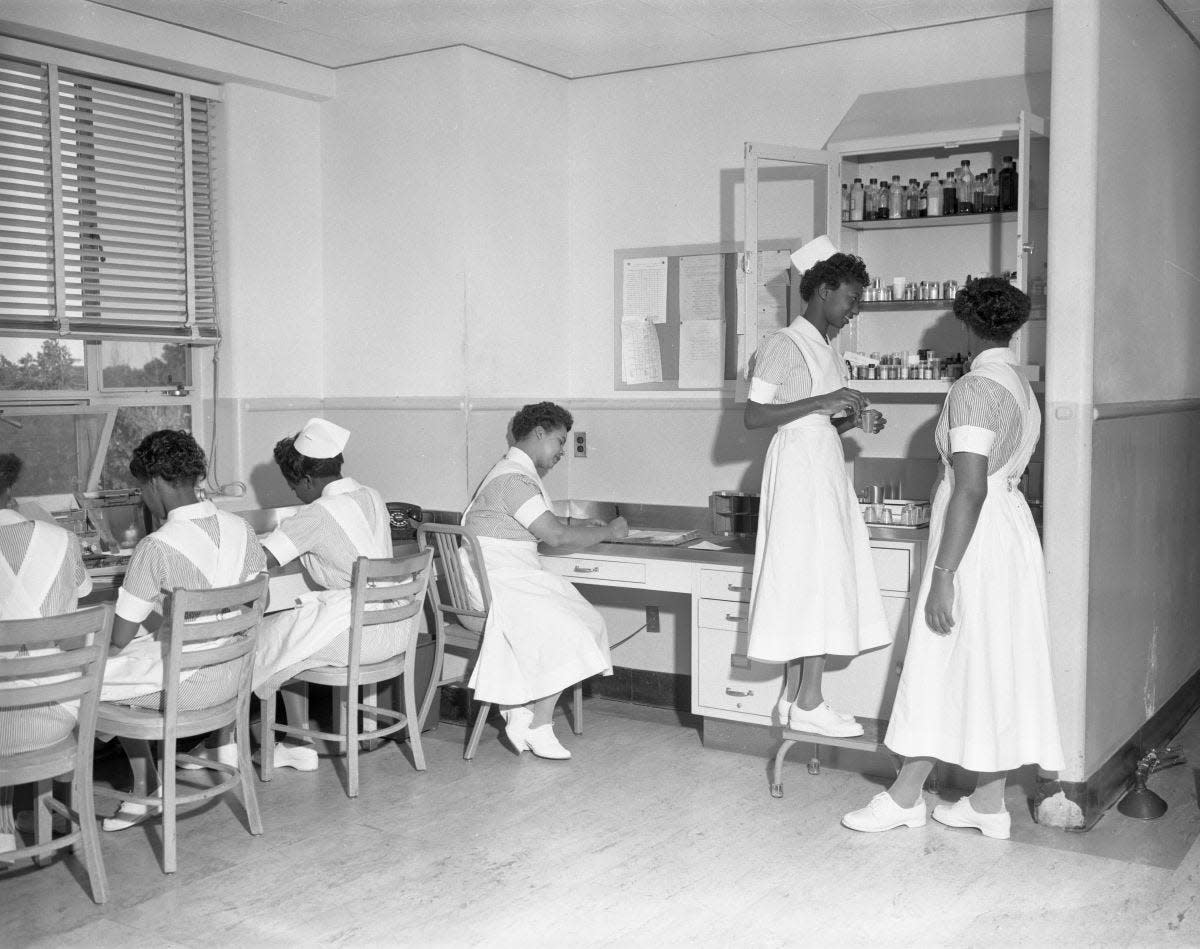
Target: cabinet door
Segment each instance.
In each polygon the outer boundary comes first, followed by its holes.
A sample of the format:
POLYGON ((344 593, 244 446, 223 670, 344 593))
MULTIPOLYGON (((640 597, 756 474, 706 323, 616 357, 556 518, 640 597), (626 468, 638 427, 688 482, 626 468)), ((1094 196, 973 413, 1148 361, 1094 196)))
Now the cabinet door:
POLYGON ((885 594, 882 596, 886 618, 894 639, 890 645, 852 657, 829 657, 823 679, 824 698, 836 709, 860 717, 885 720, 889 717, 907 645, 909 630, 910 598, 885 594))
POLYGON ((770 725, 773 708, 782 691, 784 665, 753 662, 746 657, 748 633, 735 627, 719 629, 698 627, 695 636, 695 655, 694 712, 701 715, 737 721, 752 721, 770 725))
POLYGON ((757 142, 746 142, 744 148, 744 252, 739 277, 742 281, 742 310, 744 322, 738 334, 738 376, 735 394, 735 401, 745 402, 749 384, 747 372, 750 361, 763 336, 783 326, 760 324, 759 277, 759 161, 794 165, 798 177, 813 182, 813 220, 810 228, 795 235, 777 235, 788 237, 794 236, 802 243, 826 233, 836 244, 840 238, 840 181, 839 156, 832 152, 757 142))

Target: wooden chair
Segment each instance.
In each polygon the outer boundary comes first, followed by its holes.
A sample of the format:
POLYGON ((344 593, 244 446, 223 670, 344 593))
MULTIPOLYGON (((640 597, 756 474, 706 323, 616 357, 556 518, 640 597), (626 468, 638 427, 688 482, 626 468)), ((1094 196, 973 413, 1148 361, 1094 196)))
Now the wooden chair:
POLYGON ((163 808, 163 871, 172 874, 177 868, 177 807, 199 803, 240 788, 251 835, 262 835, 263 829, 252 777, 250 754, 249 713, 254 654, 267 591, 268 575, 262 575, 236 586, 197 590, 175 589, 164 599, 163 624, 158 634, 164 653, 163 697, 160 709, 138 707, 112 702, 101 702, 97 726, 100 731, 120 737, 161 742, 160 767, 161 797, 97 787, 97 796, 163 808), (179 709, 180 677, 184 671, 210 669, 223 663, 236 663, 236 694, 206 708, 179 709), (179 740, 203 735, 234 724, 239 763, 234 766, 176 751, 179 740), (211 770, 221 777, 216 784, 179 794, 176 773, 179 762, 211 770))
POLYGON ((65 702, 80 703, 72 734, 48 746, 14 754, 0 755, 0 782, 3 786, 37 783, 35 845, 0 853, 0 864, 30 858, 40 861, 47 854, 66 847, 81 849, 95 903, 107 901, 107 882, 101 854, 93 798, 93 753, 100 688, 111 636, 112 608, 106 605, 58 616, 0 622, 0 650, 59 650, 46 654, 0 658, 0 716, 12 715, 15 708, 65 702), (71 774, 71 809, 52 796, 52 779, 71 774), (58 814, 76 826, 67 835, 52 839, 52 814, 58 814), (15 681, 39 679, 44 684, 16 685, 15 681))
MULTIPOLYGON (((468 527, 424 522, 418 530, 418 544, 422 550, 435 550, 434 618, 435 656, 427 701, 440 688, 447 685, 466 686, 472 664, 478 654, 492 597, 481 548, 475 535, 468 527), (470 587, 459 558, 460 545, 468 550, 477 569, 478 591, 482 602, 478 609, 471 605, 470 587), (445 652, 466 659, 468 663, 461 673, 447 676, 444 672, 445 652)), ((463 757, 468 760, 474 758, 492 703, 481 703, 463 757)), ((575 734, 582 734, 583 685, 577 682, 573 689, 572 727, 575 734)))
POLYGON ((363 627, 404 621, 419 616, 423 608, 431 570, 431 552, 423 552, 412 556, 372 559, 360 556, 353 567, 351 581, 351 622, 347 663, 343 666, 320 666, 302 671, 290 680, 327 685, 339 690, 341 732, 324 732, 297 724, 282 725, 275 722, 276 688, 263 695, 261 771, 263 781, 271 781, 276 732, 301 737, 318 738, 344 745, 347 753, 347 797, 356 798, 359 792, 359 741, 381 739, 407 728, 416 771, 426 770, 415 695, 416 632, 403 652, 382 661, 364 665, 360 663, 363 627), (360 700, 360 688, 403 676, 403 713, 360 700), (364 732, 359 726, 359 712, 377 721, 391 720, 390 724, 364 732))

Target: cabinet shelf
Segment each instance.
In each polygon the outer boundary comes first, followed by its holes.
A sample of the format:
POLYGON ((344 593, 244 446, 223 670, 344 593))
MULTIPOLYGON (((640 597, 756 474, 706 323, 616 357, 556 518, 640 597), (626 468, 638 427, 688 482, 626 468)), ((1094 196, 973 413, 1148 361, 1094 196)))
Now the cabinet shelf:
MULTIPOLYGON (((953 380, 944 379, 934 380, 870 380, 852 379, 847 382, 847 386, 862 392, 880 395, 892 395, 898 397, 910 395, 947 395, 953 380)), ((1040 381, 1033 381, 1031 387, 1035 393, 1042 393, 1045 385, 1040 381)))
POLYGON ((859 306, 860 311, 933 311, 952 310, 954 299, 946 298, 941 299, 911 300, 902 300, 898 301, 890 300, 861 302, 859 306))
POLYGON ((841 227, 858 231, 885 230, 930 227, 992 224, 999 222, 1016 222, 1018 212, 1012 211, 972 214, 953 215, 919 218, 904 218, 880 220, 842 221, 841 227))

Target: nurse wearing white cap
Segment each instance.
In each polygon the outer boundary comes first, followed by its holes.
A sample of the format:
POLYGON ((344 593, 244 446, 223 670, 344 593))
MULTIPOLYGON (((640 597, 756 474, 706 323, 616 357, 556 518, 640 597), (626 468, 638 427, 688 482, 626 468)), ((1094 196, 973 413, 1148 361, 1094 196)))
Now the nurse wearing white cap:
MULTIPOLYGON (((793 703, 785 691, 777 709, 782 723, 792 729, 837 737, 862 735, 863 728, 853 717, 833 710, 823 699, 822 678, 827 654, 852 656, 891 642, 869 548, 868 535, 846 467, 840 435, 853 426, 868 401, 862 393, 848 387, 844 361, 828 341, 852 320, 869 277, 861 258, 841 253, 825 235, 799 249, 791 258, 801 278, 800 293, 807 307, 789 326, 769 336, 757 351, 744 419, 748 429, 776 428, 764 466, 751 600, 748 655, 755 660, 776 663, 802 662, 801 685, 793 703)), ((877 433, 884 425, 881 415, 872 428, 877 433)))
MULTIPOLYGON (((261 628, 254 673, 254 687, 261 697, 270 685, 277 688, 300 671, 322 665, 345 664, 348 656, 351 570, 358 557, 392 557, 390 525, 384 500, 377 491, 342 475, 343 451, 351 432, 325 419, 313 418, 294 436, 285 437, 274 446, 274 458, 286 482, 305 506, 281 523, 263 542, 271 570, 299 559, 310 580, 325 590, 299 596, 295 608, 266 616, 261 628)), ((416 619, 373 627, 363 633, 361 662, 378 662, 404 650, 415 630, 416 619)), ((317 766, 316 753, 310 746, 278 745, 274 764, 312 771, 317 766)), ((303 691, 282 690, 289 723, 305 726, 303 691)))

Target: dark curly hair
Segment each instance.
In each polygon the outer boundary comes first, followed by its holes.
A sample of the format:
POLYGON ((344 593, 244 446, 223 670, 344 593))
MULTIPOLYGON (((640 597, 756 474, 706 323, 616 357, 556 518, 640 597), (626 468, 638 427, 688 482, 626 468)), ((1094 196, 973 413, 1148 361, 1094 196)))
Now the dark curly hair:
POLYGON ((531 433, 536 427, 540 426, 547 431, 560 428, 570 431, 574 422, 570 412, 554 403, 549 401, 524 405, 514 416, 511 421, 511 430, 514 441, 519 441, 531 433))
POLYGON ((814 293, 823 285, 836 289, 846 282, 855 282, 864 287, 870 283, 870 277, 863 260, 855 255, 843 253, 837 253, 822 261, 819 261, 802 274, 800 284, 800 294, 803 301, 808 302, 814 293))
POLYGON ((16 483, 23 467, 23 462, 17 455, 9 453, 0 455, 0 492, 7 491, 16 483))
POLYGON ((307 477, 316 478, 340 478, 344 458, 341 453, 329 458, 316 459, 303 455, 294 446, 296 435, 285 437, 278 441, 273 449, 274 459, 288 485, 295 485, 307 477))
POLYGON ((954 315, 983 340, 1000 343, 1007 343, 1015 332, 1028 320, 1030 312, 1030 301, 1027 295, 1003 277, 981 277, 970 282, 956 294, 953 306, 954 315))
POLYGON ((157 476, 172 485, 193 484, 206 476, 206 461, 204 452, 190 433, 176 430, 159 430, 147 435, 134 450, 129 463, 130 474, 139 482, 146 482, 157 476))

